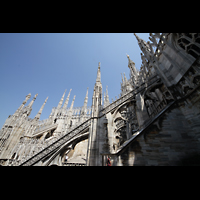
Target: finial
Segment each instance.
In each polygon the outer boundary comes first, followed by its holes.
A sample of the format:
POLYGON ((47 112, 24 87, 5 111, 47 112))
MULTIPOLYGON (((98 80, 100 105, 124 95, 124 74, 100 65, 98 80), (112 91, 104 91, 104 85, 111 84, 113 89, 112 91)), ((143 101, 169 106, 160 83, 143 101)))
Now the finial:
POLYGON ((125 83, 127 83, 127 79, 124 71, 124 77, 125 83))
POLYGON ((45 101, 41 107, 38 113, 36 114, 35 119, 38 120, 39 120, 41 114, 46 103, 48 99, 48 96, 45 101))
POLYGON ((71 110, 72 110, 74 103, 76 95, 75 94, 71 104, 70 109, 71 110))
POLYGON ((23 102, 22 104, 25 105, 30 98, 31 97, 31 93, 29 93, 26 97, 26 98, 23 102))
POLYGON ((30 98, 31 97, 31 93, 30 93, 25 97, 29 97, 30 98))
POLYGON ((67 97, 63 106, 64 111, 67 107, 69 100, 70 94, 72 89, 71 88, 67 97))
POLYGON ((101 76, 100 67, 100 63, 99 61, 97 74, 96 82, 101 82, 101 76))
POLYGON ((35 100, 38 95, 37 93, 29 104, 28 107, 32 107, 33 104, 35 100))
POLYGON ((64 97, 67 90, 66 88, 65 91, 63 94, 63 95, 60 100, 57 107, 58 111, 60 109, 63 103, 64 97))
POLYGON ((84 98, 88 98, 88 91, 89 87, 87 87, 86 97, 84 98))
POLYGON ((89 87, 87 87, 86 98, 85 96, 84 104, 82 108, 81 113, 84 114, 86 110, 88 101, 88 91, 89 87))
POLYGON ((100 69, 100 62, 98 62, 98 69, 100 69))
POLYGON ((139 43, 140 38, 135 34, 137 33, 133 33, 136 38, 138 41, 139 43))

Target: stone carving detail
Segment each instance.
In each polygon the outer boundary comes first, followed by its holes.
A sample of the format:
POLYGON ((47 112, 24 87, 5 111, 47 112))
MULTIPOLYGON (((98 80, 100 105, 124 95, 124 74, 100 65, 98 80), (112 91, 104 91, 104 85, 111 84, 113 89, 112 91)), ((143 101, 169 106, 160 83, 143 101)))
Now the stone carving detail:
POLYGON ((145 95, 145 105, 147 109, 148 114, 150 118, 153 117, 166 107, 170 102, 174 100, 174 99, 171 93, 164 84, 160 83, 158 84, 156 84, 147 89, 145 95))
POLYGON ((187 72, 181 79, 177 85, 177 87, 180 93, 183 96, 190 94, 191 90, 192 91, 199 86, 200 82, 200 59, 199 57, 187 72))
POLYGON ((191 55, 196 58, 200 55, 200 33, 177 33, 176 36, 176 41, 177 45, 181 47, 181 48, 186 51, 185 52, 191 55))

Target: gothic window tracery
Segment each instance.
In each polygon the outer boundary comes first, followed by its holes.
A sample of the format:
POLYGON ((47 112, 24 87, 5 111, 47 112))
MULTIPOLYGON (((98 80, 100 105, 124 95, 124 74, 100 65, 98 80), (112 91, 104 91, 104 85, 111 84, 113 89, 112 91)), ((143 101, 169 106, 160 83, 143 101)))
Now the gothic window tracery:
POLYGON ((195 58, 197 58, 200 54, 200 33, 177 33, 175 38, 176 38, 175 40, 177 45, 187 53, 191 55, 195 58))

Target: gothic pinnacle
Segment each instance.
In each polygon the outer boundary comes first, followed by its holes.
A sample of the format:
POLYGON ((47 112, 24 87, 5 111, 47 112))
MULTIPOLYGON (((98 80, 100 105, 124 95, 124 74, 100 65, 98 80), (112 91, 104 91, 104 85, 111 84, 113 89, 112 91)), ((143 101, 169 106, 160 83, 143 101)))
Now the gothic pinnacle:
POLYGON ((88 91, 89 87, 87 87, 87 90, 85 99, 88 99, 88 91))
POLYGON ((67 107, 69 100, 70 94, 72 89, 71 88, 67 97, 63 106, 64 111, 67 107))
POLYGON ((31 93, 29 93, 26 97, 27 98, 23 101, 22 105, 23 103, 25 105, 30 98, 31 97, 31 93))
POLYGON ((39 120, 40 117, 46 103, 48 99, 48 96, 45 101, 41 107, 38 113, 36 114, 35 119, 38 120, 39 120))
POLYGON ((60 109, 63 103, 64 97, 67 89, 66 89, 57 107, 58 111, 60 109))
POLYGON ((121 72, 122 84, 124 84, 124 79, 122 74, 121 72))
POLYGON ((127 55, 128 61, 128 66, 131 71, 132 75, 133 75, 137 76, 137 71, 135 67, 135 63, 130 59, 129 55, 127 55))
POLYGON ((124 73, 124 79, 126 85, 128 81, 126 77, 125 72, 124 73))
POLYGON ((76 95, 75 94, 71 104, 70 109, 71 111, 73 108, 73 107, 76 95))
POLYGON ((106 86, 106 96, 104 92, 104 94, 105 98, 104 96, 104 106, 105 106, 109 105, 110 101, 109 103, 108 89, 108 86, 106 86))
POLYGON ((137 33, 133 33, 136 38, 139 44, 140 41, 141 43, 141 39, 135 34, 137 33))
POLYGON ((98 64, 98 68, 97 75, 96 82, 101 82, 101 78, 100 65, 100 61, 98 64))
POLYGON ((28 107, 32 107, 33 104, 35 100, 38 95, 37 93, 29 104, 28 107))
POLYGON ((88 101, 88 89, 90 88, 87 87, 86 97, 85 98, 83 107, 81 113, 84 114, 86 110, 88 101))
POLYGON ((138 44, 141 50, 145 55, 147 51, 148 53, 150 50, 149 44, 142 39, 140 38, 134 33, 135 36, 138 42, 138 44))
POLYGON ((31 97, 31 93, 29 93, 26 97, 21 106, 16 110, 15 114, 19 112, 24 106, 30 98, 31 97))

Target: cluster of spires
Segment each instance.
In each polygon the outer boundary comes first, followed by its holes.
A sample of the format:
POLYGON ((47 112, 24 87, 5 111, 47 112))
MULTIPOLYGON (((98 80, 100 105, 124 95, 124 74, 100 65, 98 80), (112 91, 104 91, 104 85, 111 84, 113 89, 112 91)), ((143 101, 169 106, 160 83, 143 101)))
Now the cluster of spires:
MULTIPOLYGON (((48 99, 48 96, 45 100, 45 101, 41 107, 39 111, 34 118, 37 122, 39 120, 45 105, 48 99)), ((32 106, 35 100, 38 95, 39 94, 36 94, 26 108, 27 111, 28 109, 28 113, 27 113, 29 116, 32 109, 32 106)), ((21 106, 17 109, 16 113, 17 113, 21 110, 30 98, 31 97, 31 93, 29 93, 26 97, 21 106)), ((64 99, 65 94, 67 90, 66 89, 60 100, 57 107, 57 111, 59 111, 62 106, 64 99)), ((88 87, 87 89, 86 96, 84 101, 84 105, 81 112, 84 113, 84 111, 87 107, 88 97, 88 87)), ((72 90, 71 88, 66 99, 63 106, 63 110, 65 110, 67 108, 69 100, 70 94, 72 90)), ((73 107, 76 95, 75 94, 71 104, 70 109, 71 111, 73 108, 73 107)), ((55 116, 58 114, 56 113, 53 115, 55 116)))
MULTIPOLYGON (((155 33, 154 36, 151 32, 149 38, 152 42, 153 43, 147 42, 140 38, 134 33, 135 36, 138 42, 138 44, 143 54, 141 53, 142 62, 143 64, 140 69, 144 69, 143 65, 147 62, 146 59, 150 61, 152 61, 152 56, 155 52, 154 53, 153 46, 158 48, 158 44, 157 40, 160 39, 161 35, 159 33, 155 33)), ((128 61, 128 66, 130 69, 131 73, 131 77, 133 81, 134 84, 137 85, 138 79, 139 76, 141 72, 140 72, 136 69, 135 64, 129 57, 129 55, 127 55, 128 61)), ((48 99, 48 97, 47 97, 44 102, 39 111, 36 115, 34 119, 39 121, 42 112, 46 103, 48 99)), ((108 88, 106 86, 106 95, 104 91, 104 106, 110 105, 109 104, 108 88)), ((26 97, 26 98, 16 112, 17 112, 22 109, 31 96, 30 92, 26 97)), ((88 96, 88 87, 87 89, 86 96, 84 101, 84 105, 82 109, 81 113, 83 113, 85 108, 87 108, 88 96)), ((100 65, 100 61, 98 65, 98 70, 97 74, 96 83, 100 82, 101 80, 100 65)), ((69 97, 72 89, 70 89, 69 93, 64 103, 63 108, 64 110, 68 107, 69 97)), ((57 107, 57 111, 61 109, 66 91, 66 89, 57 107)), ((32 110, 32 106, 38 94, 37 93, 27 107, 30 111, 29 112, 32 110)), ((121 73, 122 79, 122 85, 123 85, 129 82, 128 81, 124 72, 124 78, 121 73)), ((70 110, 72 110, 74 103, 76 95, 74 95, 74 97, 70 107, 70 110)), ((55 115, 57 114, 56 112, 55 115)))
MULTIPOLYGON (((61 108, 61 106, 63 111, 64 109, 65 111, 68 105, 70 94, 72 90, 71 88, 66 99, 64 103, 63 108, 62 105, 63 103, 65 94, 67 90, 65 90, 65 91, 59 102, 55 113, 54 112, 54 117, 53 117, 55 120, 56 116, 61 108)), ((84 114, 87 107, 88 99, 88 89, 90 88, 87 88, 86 96, 85 97, 84 104, 82 108, 81 113, 84 114)), ((76 95, 74 95, 69 111, 70 110, 71 113, 74 105, 74 103, 76 96, 76 95)))
MULTIPOLYGON (((140 70, 138 71, 135 66, 135 64, 129 57, 129 55, 127 55, 128 61, 128 66, 130 69, 130 75, 132 82, 133 87, 138 86, 140 82, 143 82, 146 78, 147 73, 151 74, 150 66, 154 66, 157 65, 157 57, 156 53, 158 53, 162 50, 161 49, 160 45, 158 45, 161 40, 161 44, 167 43, 166 42, 166 34, 154 33, 150 33, 150 38, 149 36, 150 41, 147 42, 142 39, 135 33, 134 34, 138 42, 138 44, 142 52, 141 55, 142 64, 140 70)), ((122 76, 122 83, 123 85, 123 80, 125 83, 127 79, 126 78, 124 74, 124 80, 122 76)))

